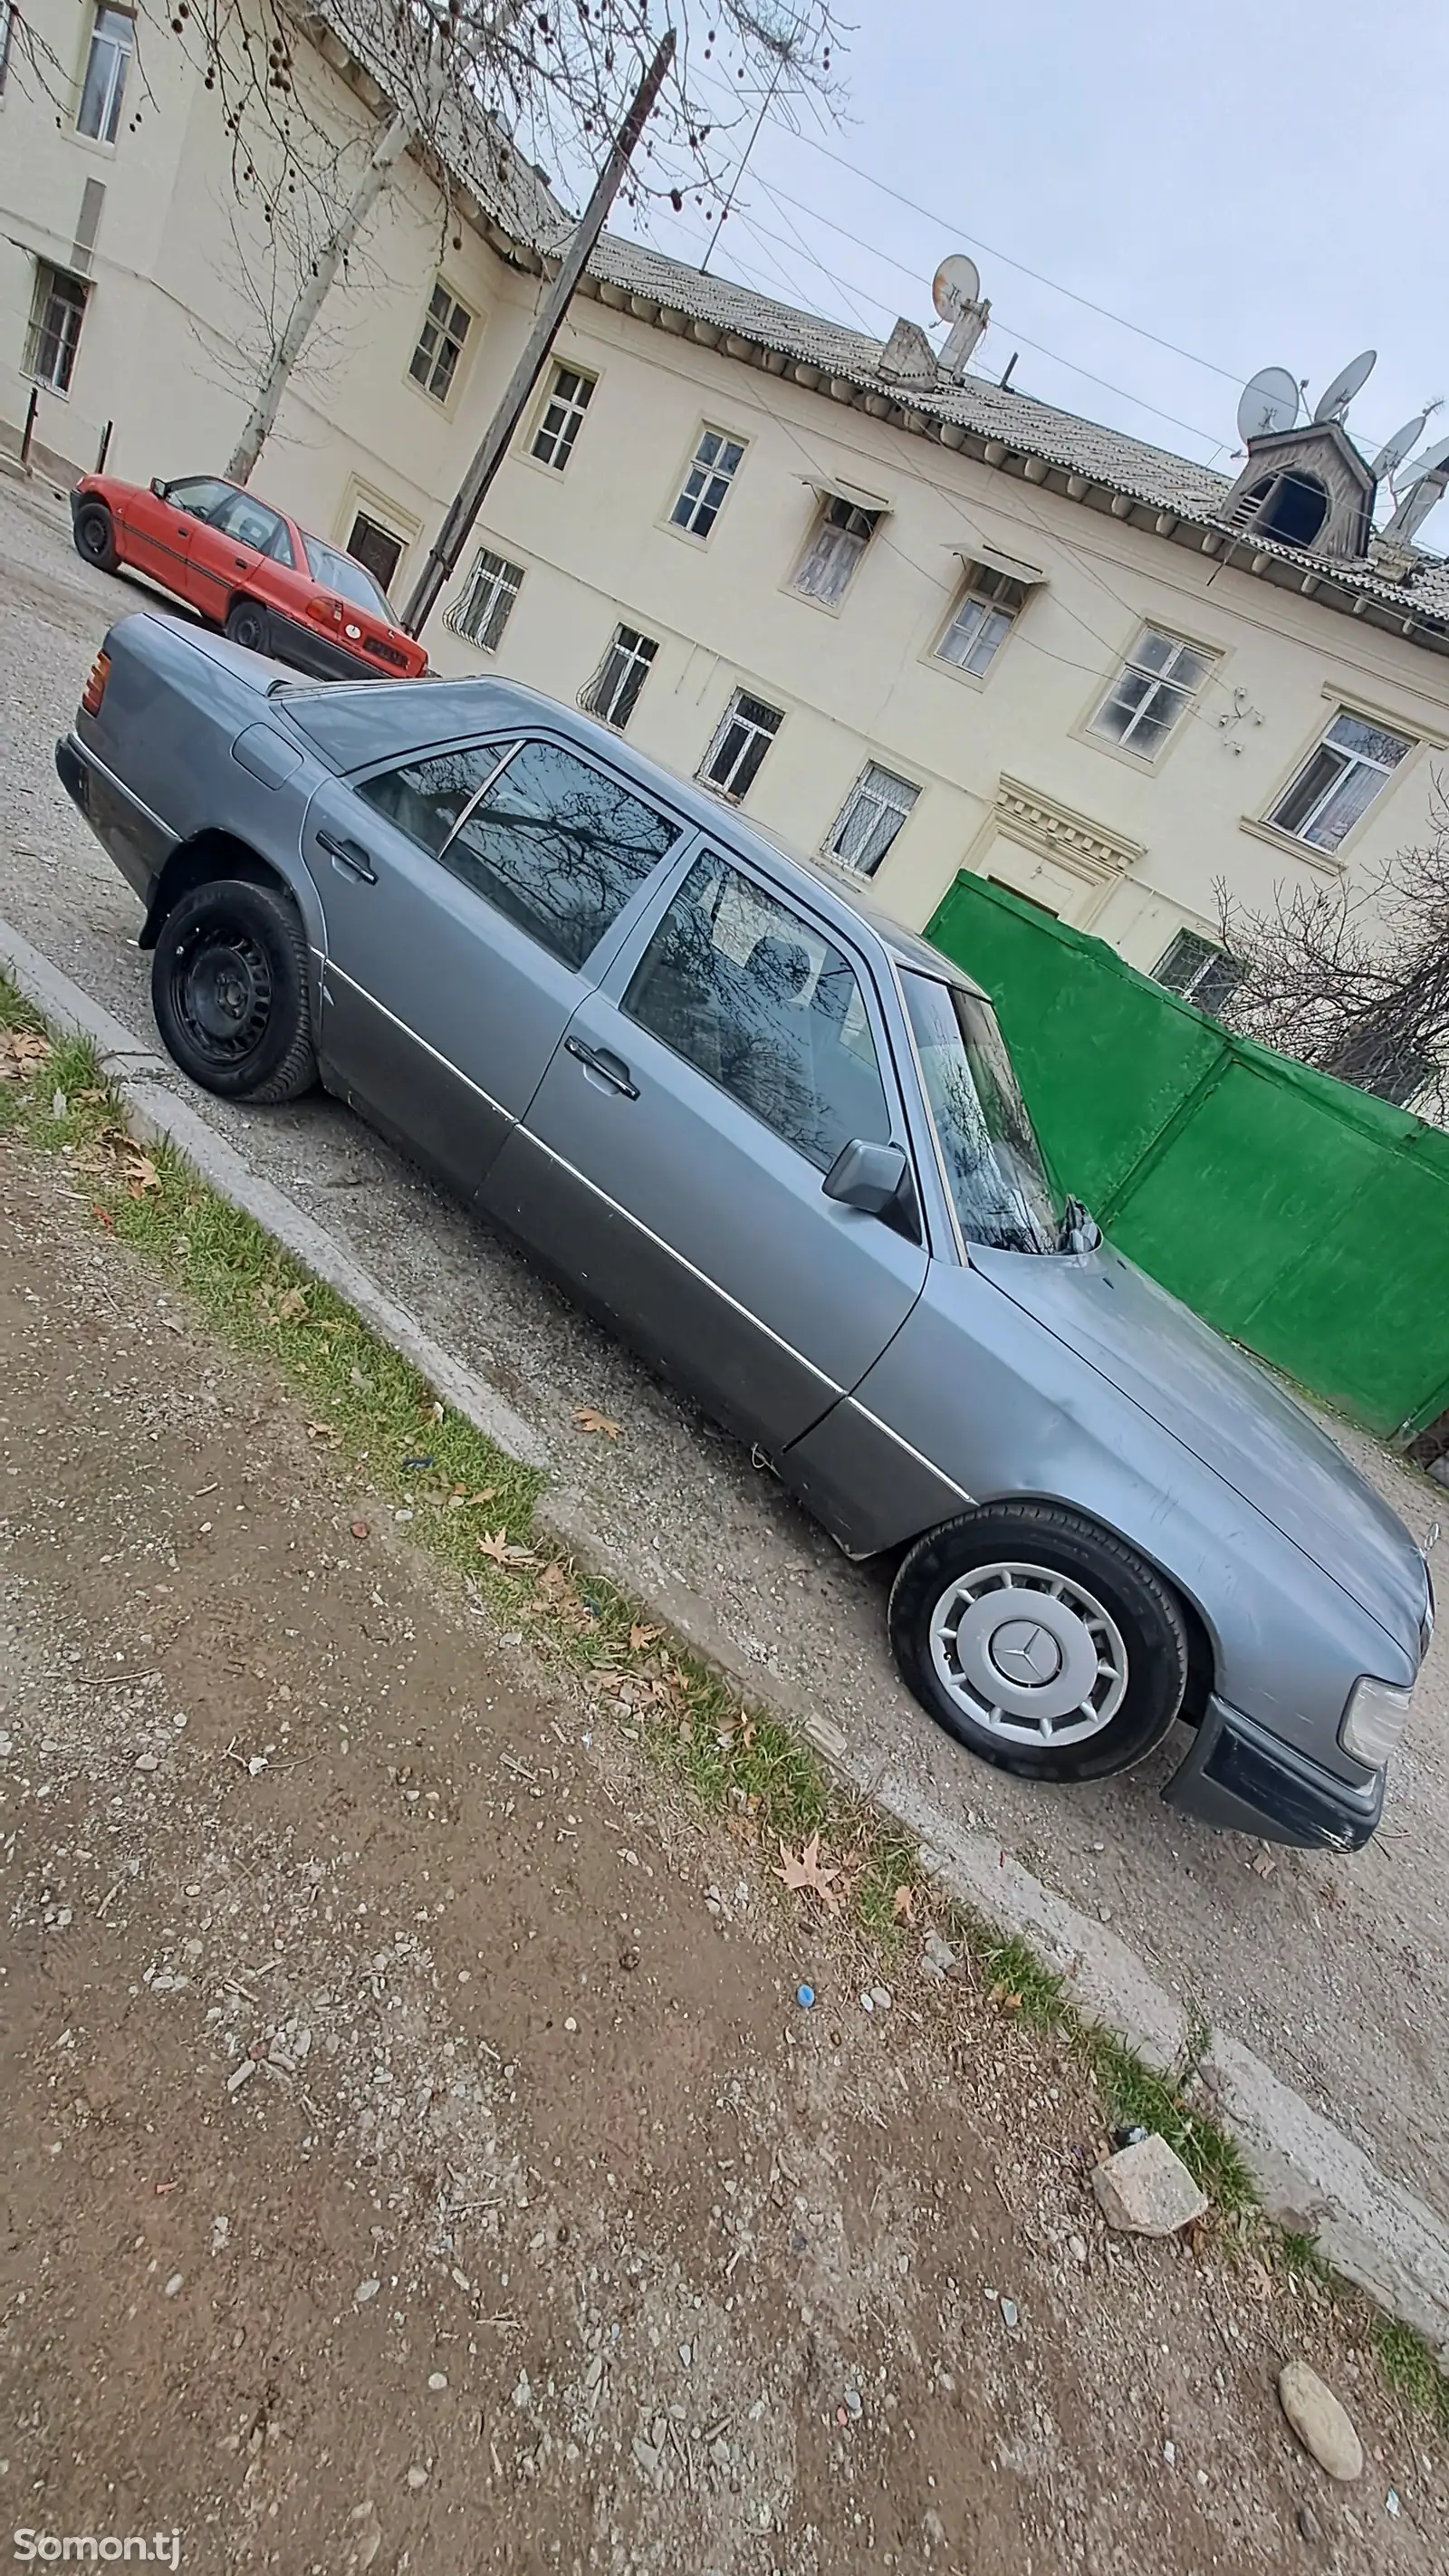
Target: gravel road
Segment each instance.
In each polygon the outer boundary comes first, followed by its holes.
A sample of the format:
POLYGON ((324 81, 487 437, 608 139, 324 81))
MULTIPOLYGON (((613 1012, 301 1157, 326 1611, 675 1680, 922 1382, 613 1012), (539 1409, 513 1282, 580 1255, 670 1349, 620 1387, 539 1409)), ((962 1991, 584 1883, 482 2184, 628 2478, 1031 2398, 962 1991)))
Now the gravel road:
MULTIPOLYGON (((784 1705, 825 1713, 887 1778, 913 1779, 963 1819, 989 1828, 1049 1886, 1131 1942, 1162 1984, 1248 2046, 1449 2220, 1449 1934, 1449 1622, 1435 1640, 1381 1835, 1356 1858, 1276 1852, 1194 1827, 1162 1807, 1157 1792, 1185 1749, 1181 1736, 1130 1778, 1081 1790, 1034 1791, 972 1763, 931 1726, 898 1685, 885 1648, 881 1580, 848 1564, 762 1473, 558 1297, 510 1246, 490 1235, 345 1113, 318 1098, 283 1112, 236 1112, 189 1095, 261 1172, 296 1195, 441 1341, 504 1392, 549 1442, 561 1483, 582 1493, 639 1590, 666 1604, 687 1594, 707 1606, 718 1636, 784 1705), (623 1427, 617 1443, 583 1439, 571 1423, 578 1405, 598 1406, 623 1427)), ((146 595, 80 564, 55 495, 0 481, 0 780, 7 806, 0 846, 0 914, 150 1045, 154 1040, 134 899, 65 803, 50 761, 106 624, 146 595)), ((1339 1435, 1420 1536, 1444 1497, 1365 1438, 1339 1435)), ((1434 1557, 1440 1597, 1449 1597, 1449 1545, 1434 1557)))

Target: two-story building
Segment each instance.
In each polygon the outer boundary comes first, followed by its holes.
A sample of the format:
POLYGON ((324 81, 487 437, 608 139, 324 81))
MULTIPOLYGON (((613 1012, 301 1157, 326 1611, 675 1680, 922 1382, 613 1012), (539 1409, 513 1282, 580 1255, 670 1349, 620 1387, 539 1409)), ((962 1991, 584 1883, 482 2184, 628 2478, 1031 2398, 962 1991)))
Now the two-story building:
MULTIPOLYGON (((592 711, 673 770, 698 777, 784 841, 870 874, 890 910, 923 925, 961 869, 975 869, 1081 926, 1212 1008, 1233 977, 1217 948, 1219 898, 1257 910, 1294 888, 1372 887, 1382 863, 1428 830, 1436 762, 1449 744, 1449 564, 1373 535, 1373 476, 1340 422, 1256 440, 1236 481, 974 375, 947 373, 922 330, 903 322, 885 345, 614 235, 604 236, 428 641, 443 672, 498 668, 592 711)), ((245 360, 266 244, 256 204, 236 193, 216 98, 182 44, 148 58, 144 117, 133 132, 135 22, 117 6, 22 0, 72 78, 63 114, 11 64, 0 101, 0 414, 14 434, 35 385, 41 447, 81 469, 110 423, 108 470, 136 479, 222 468, 248 404, 245 360)), ((538 175, 498 159, 482 128, 456 137, 446 193, 418 154, 401 163, 290 384, 254 481, 320 532, 352 548, 402 597, 510 375, 569 220, 538 175)), ((320 18, 300 62, 312 113, 360 152, 388 112, 385 78, 320 18)))

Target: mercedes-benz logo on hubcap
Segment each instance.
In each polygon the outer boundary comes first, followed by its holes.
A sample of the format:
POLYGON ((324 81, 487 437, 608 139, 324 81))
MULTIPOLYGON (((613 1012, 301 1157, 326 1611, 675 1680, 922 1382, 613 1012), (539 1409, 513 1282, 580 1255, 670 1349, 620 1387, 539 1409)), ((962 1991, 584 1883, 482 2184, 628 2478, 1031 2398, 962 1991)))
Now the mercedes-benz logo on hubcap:
POLYGON ((1062 1653, 1057 1640, 1047 1628, 1035 1622, 1020 1620, 1002 1625, 991 1639, 991 1658, 1003 1676, 1024 1689, 1040 1686, 1054 1680, 1062 1668, 1062 1653))

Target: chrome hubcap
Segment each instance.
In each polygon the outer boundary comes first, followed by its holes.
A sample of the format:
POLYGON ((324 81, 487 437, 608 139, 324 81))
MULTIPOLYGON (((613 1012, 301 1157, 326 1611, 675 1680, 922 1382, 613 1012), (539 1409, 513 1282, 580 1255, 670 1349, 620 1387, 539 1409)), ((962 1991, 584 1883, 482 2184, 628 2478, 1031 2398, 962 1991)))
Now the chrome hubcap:
POLYGON ((1121 1705, 1128 1683, 1128 1654, 1119 1628, 1099 1601, 1071 1578, 1043 1566, 1003 1562, 970 1569, 953 1580, 938 1597, 930 1621, 930 1650, 936 1674, 952 1698, 977 1727, 1007 1743, 1038 1749, 1081 1743, 1107 1726, 1121 1705))

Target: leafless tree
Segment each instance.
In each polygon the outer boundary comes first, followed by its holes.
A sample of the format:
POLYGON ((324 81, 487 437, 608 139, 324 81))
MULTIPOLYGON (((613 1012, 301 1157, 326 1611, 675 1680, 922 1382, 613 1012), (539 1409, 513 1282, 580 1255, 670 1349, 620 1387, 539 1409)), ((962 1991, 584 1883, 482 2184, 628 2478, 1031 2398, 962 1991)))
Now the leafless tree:
MULTIPOLYGON (((570 224, 539 170, 557 171, 563 194, 583 194, 669 22, 677 29, 675 59, 658 109, 625 185, 628 202, 683 204, 688 194, 713 218, 727 199, 732 127, 755 114, 762 94, 782 116, 803 91, 834 98, 840 33, 829 0, 663 0, 461 0, 137 0, 140 71, 159 45, 180 47, 215 97, 234 193, 256 209, 273 245, 257 264, 271 323, 271 350, 260 371, 252 410, 229 470, 247 480, 326 297, 347 269, 379 198, 407 154, 422 161, 440 187, 444 224, 456 231, 454 200, 460 186, 545 252, 561 249, 570 224), (322 67, 342 49, 367 75, 353 114, 339 123, 338 92, 322 67)), ((148 95, 138 93, 131 126, 152 113, 148 95)))
POLYGON ((1393 856, 1370 884, 1353 893, 1347 886, 1277 893, 1271 914, 1252 914, 1233 908, 1220 886, 1221 941, 1246 972, 1221 1017, 1244 1034, 1380 1097, 1417 1108, 1441 1123, 1449 1116, 1449 792, 1441 775, 1432 780, 1428 837, 1393 856))

